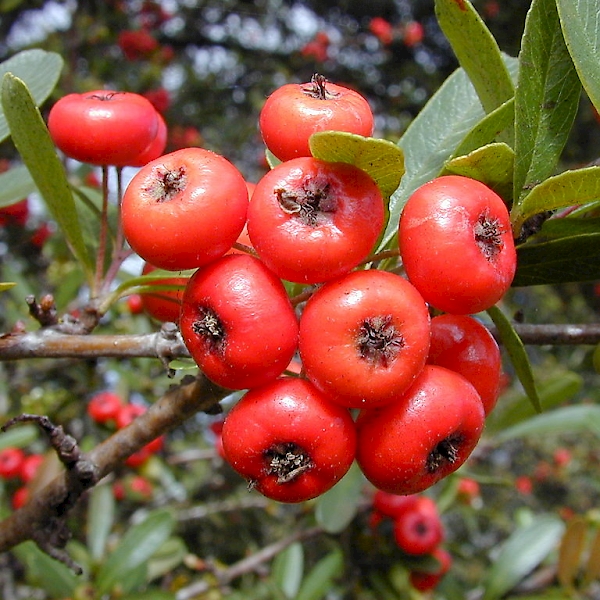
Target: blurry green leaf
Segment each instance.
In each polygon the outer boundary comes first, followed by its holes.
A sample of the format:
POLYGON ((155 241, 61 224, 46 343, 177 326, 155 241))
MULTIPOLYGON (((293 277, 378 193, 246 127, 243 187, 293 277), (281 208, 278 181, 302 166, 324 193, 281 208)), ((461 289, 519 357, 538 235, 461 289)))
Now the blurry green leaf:
POLYGON ((533 436, 558 435, 569 432, 570 434, 590 431, 600 437, 600 405, 572 405, 539 414, 498 433, 496 439, 500 441, 521 437, 533 436))
POLYGON ((598 5, 597 0, 556 0, 561 25, 566 44, 584 89, 598 111, 600 108, 600 73, 598 67, 600 63, 600 29, 598 25, 598 5))
POLYGON ((0 208, 13 204, 28 196, 36 191, 36 186, 27 168, 23 164, 12 168, 5 172, 0 174, 0 208))
POLYGON ((342 162, 351 164, 367 172, 377 184, 386 200, 398 187, 404 171, 404 156, 402 150, 395 144, 384 139, 368 138, 358 135, 345 132, 331 131, 317 132, 311 136, 309 142, 312 155, 316 158, 332 162, 342 162))
POLYGON ((454 174, 472 178, 484 183, 504 199, 509 205, 512 200, 513 169, 514 163, 514 152, 509 146, 503 143, 491 143, 463 156, 456 157, 447 162, 442 174, 454 174))
MULTIPOLYGON (((379 246, 379 250, 392 246, 397 233, 400 214, 407 200, 417 188, 439 175, 445 164, 465 137, 485 116, 478 97, 466 73, 462 69, 458 69, 445 81, 411 123, 398 143, 399 147, 403 150, 405 159, 405 173, 398 188, 391 197, 389 209, 390 213, 389 221, 379 246)), ((504 56, 509 72, 517 68, 517 60, 504 56)))
POLYGON ((160 590, 151 590, 149 589, 142 592, 128 594, 124 596, 120 596, 120 600, 176 600, 176 595, 173 593, 160 590))
POLYGON ((520 580, 537 566, 556 548, 564 529, 564 524, 559 518, 548 516, 536 516, 531 523, 525 526, 517 528, 503 544, 499 554, 494 560, 488 572, 484 585, 483 600, 495 600, 500 598, 514 587, 520 580))
POLYGON ((0 450, 10 447, 24 448, 33 442, 38 439, 39 431, 36 426, 25 424, 27 425, 20 425, 9 429, 5 432, 0 433, 0 450))
POLYGON ((486 311, 494 323, 498 331, 499 335, 512 363, 518 378, 522 385, 533 407, 537 412, 541 412, 541 406, 534 380, 530 362, 525 348, 520 338, 511 323, 508 319, 497 306, 493 306, 486 311))
POLYGON ((597 529, 595 534, 591 542, 583 580, 583 586, 586 586, 600 577, 600 529, 597 529))
POLYGON ((483 117, 466 135, 455 150, 453 156, 455 157, 467 154, 480 147, 491 143, 495 141, 501 133, 508 131, 514 132, 514 98, 512 98, 493 111, 483 117))
MULTIPOLYGON (((572 371, 565 371, 557 373, 553 373, 549 379, 539 382, 537 388, 541 406, 545 412, 572 399, 583 387, 583 378, 579 374, 572 371)), ((512 398, 501 397, 493 412, 489 416, 486 426, 487 432, 497 432, 530 418, 536 415, 535 410, 524 395, 520 394, 512 398)))
POLYGON ((0 292, 3 292, 8 290, 16 286, 17 284, 14 282, 1 282, 0 285, 0 292))
POLYGON ((564 41, 558 18, 555 0, 533 0, 526 21, 519 58, 520 66, 518 83, 515 98, 515 168, 514 197, 517 208, 530 189, 552 174, 571 129, 578 108, 581 91, 581 86, 564 41))
POLYGON ((318 498, 315 510, 315 518, 320 526, 329 533, 339 533, 344 530, 356 515, 358 502, 365 480, 357 464, 353 463, 346 475, 330 490, 318 498))
POLYGON ((502 59, 501 53, 496 41, 477 12, 468 0, 435 0, 435 11, 439 25, 450 43, 460 65, 468 75, 478 95, 484 110, 489 113, 514 96, 514 89, 510 75, 502 59))
POLYGON ((525 220, 536 214, 555 209, 586 203, 600 199, 600 167, 593 166, 575 170, 570 170, 549 178, 532 188, 528 195, 511 211, 511 218, 515 231, 519 231, 525 220))
POLYGON ((72 597, 75 590, 81 582, 81 578, 65 565, 53 559, 41 550, 32 542, 28 541, 14 548, 13 552, 26 568, 28 580, 44 589, 52 598, 61 599, 72 597))
POLYGON ((177 567, 181 565, 185 557, 188 553, 187 547, 181 538, 177 537, 172 537, 166 541, 150 559, 148 565, 147 581, 152 581, 171 572, 177 567))
POLYGON ((175 522, 170 512, 165 510, 157 510, 147 516, 145 520, 129 529, 113 552, 109 556, 99 569, 96 581, 96 591, 100 594, 108 593, 118 584, 123 584, 125 580, 131 576, 130 572, 144 565, 149 559, 171 535, 175 522))
POLYGON ((97 486, 91 491, 88 510, 87 544, 93 561, 99 563, 104 558, 107 540, 113 525, 115 513, 115 500, 112 486, 107 484, 97 486))
POLYGON ((282 590, 286 597, 291 599, 296 598, 303 577, 304 563, 304 553, 302 544, 298 542, 292 544, 275 557, 271 570, 271 576, 280 589, 282 590))
POLYGON ((42 118, 27 88, 21 80, 10 74, 5 74, 2 84, 2 104, 10 128, 13 141, 32 177, 50 212, 62 231, 73 253, 91 280, 93 276, 93 264, 86 250, 76 212, 73 198, 64 170, 42 118))
POLYGON ((564 587, 572 589, 580 571, 582 564, 583 553, 584 551, 588 526, 586 522, 583 518, 574 518, 569 521, 567 528, 562 538, 559 549, 558 566, 558 580, 564 587))
POLYGON ((337 549, 331 552, 317 563, 304 579, 297 595, 294 600, 321 600, 331 590, 333 579, 341 575, 343 571, 344 563, 344 559, 341 550, 337 549))
MULTIPOLYGON (((8 72, 22 80, 30 92, 36 106, 40 106, 48 97, 57 84, 63 65, 63 61, 59 54, 38 49, 29 49, 21 52, 0 64, 0 79, 8 72)), ((0 110, 0 142, 9 136, 9 128, 4 114, 0 110)))
POLYGON ((600 233, 595 233, 551 240, 547 242, 520 245, 517 249, 517 270, 512 285, 516 287, 523 286, 591 281, 600 279, 600 233))

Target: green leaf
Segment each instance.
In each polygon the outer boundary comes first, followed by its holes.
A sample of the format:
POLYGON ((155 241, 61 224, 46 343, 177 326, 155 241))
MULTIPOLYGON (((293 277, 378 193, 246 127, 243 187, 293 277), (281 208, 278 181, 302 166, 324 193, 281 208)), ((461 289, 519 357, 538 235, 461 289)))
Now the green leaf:
POLYGON ((295 598, 300 588, 303 576, 304 564, 304 553, 302 544, 297 542, 289 546, 274 559, 271 571, 271 575, 274 581, 283 592, 287 598, 295 598))
POLYGON ((435 0, 435 11, 439 25, 449 41, 460 65, 465 71, 473 84, 486 113, 491 112, 514 96, 514 89, 511 77, 502 58, 501 52, 495 39, 471 4, 468 0, 435 0))
POLYGON ((467 154, 480 147, 491 143, 499 137, 504 132, 510 131, 514 130, 514 98, 512 98, 493 111, 486 115, 468 132, 454 152, 453 157, 461 156, 467 154))
POLYGON ((561 25, 566 44, 584 89, 598 111, 600 108, 600 73, 598 69, 600 62, 600 30, 598 26, 598 5, 597 0, 556 0, 561 25))
POLYGON ((515 231, 519 231, 524 221, 536 214, 564 207, 588 203, 600 199, 600 167, 593 166, 580 169, 566 171, 558 175, 550 177, 532 188, 528 195, 511 211, 511 218, 515 231))
POLYGON ((45 590, 52 598, 61 599, 72 597, 81 580, 70 568, 41 551, 33 542, 28 541, 14 548, 13 551, 17 557, 26 567, 28 580, 45 590))
POLYGON ((154 590, 149 589, 142 592, 128 594, 125 596, 121 596, 119 600, 176 600, 176 595, 170 592, 159 590, 154 589, 154 590))
MULTIPOLYGON (((406 170, 399 187, 390 198, 390 218, 378 249, 391 248, 394 244, 401 212, 410 195, 419 187, 439 175, 448 159, 452 156, 465 137, 485 116, 477 95, 464 70, 458 69, 451 75, 445 81, 411 123, 398 143, 404 153, 406 170)), ((517 61, 508 57, 504 57, 509 71, 517 68, 517 61)))
POLYGON ((518 378, 522 385, 532 405, 536 412, 541 412, 541 404, 535 384, 531 367, 530 361, 523 343, 511 323, 508 319, 497 306, 493 306, 486 311, 497 328, 499 335, 512 363, 518 378))
POLYGON ((32 425, 21 425, 12 428, 0 434, 0 450, 10 447, 14 447, 23 448, 27 446, 38 439, 39 432, 38 428, 32 425))
POLYGON ((96 590, 98 594, 107 594, 118 584, 123 584, 131 574, 130 572, 145 565, 150 558, 171 535, 175 522, 171 513, 166 510, 157 510, 147 516, 145 520, 129 529, 115 549, 101 567, 96 578, 96 590))
POLYGON ((560 544, 558 562, 558 579, 562 586, 572 590, 581 567, 587 534, 588 525, 584 518, 578 517, 570 520, 567 527, 560 544))
POLYGON ((0 208, 13 204, 28 196, 36 191, 36 186, 27 168, 23 165, 19 165, 10 169, 10 170, 0 174, 0 208))
POLYGON ((570 131, 578 108, 581 91, 581 86, 564 41, 559 23, 555 0, 534 0, 527 15, 519 58, 520 66, 515 98, 515 169, 514 196, 517 207, 530 189, 548 177, 554 170, 570 131))
POLYGON ((600 279, 600 233, 594 233, 556 239, 541 243, 526 244, 517 247, 517 271, 512 285, 516 287, 535 285, 590 281, 600 279))
POLYGON ((312 155, 316 158, 332 162, 342 162, 351 164, 367 172, 377 184, 384 198, 388 199, 397 188, 404 173, 404 156, 402 150, 392 142, 383 139, 369 138, 345 132, 331 131, 317 132, 310 137, 309 144, 312 155))
POLYGON ((591 432, 600 437, 600 405, 573 405, 557 409, 532 417, 497 434, 496 440, 503 441, 520 437, 535 436, 560 435, 564 433, 572 433, 591 432))
POLYGON ((344 559, 341 550, 337 549, 331 552, 317 563, 304 579, 297 595, 294 600, 321 600, 331 589, 333 579, 341 575, 344 565, 344 559))
POLYGON ((8 291, 17 285, 15 282, 0 282, 0 292, 8 291))
POLYGON ((574 218, 570 216, 567 218, 554 218, 546 220, 543 224, 538 236, 545 240, 550 239, 556 239, 570 237, 587 234, 600 233, 600 218, 574 218))
POLYGON ((177 567, 181 565, 185 557, 189 552, 183 540, 178 537, 172 537, 166 541, 150 559, 148 565, 147 581, 152 581, 171 572, 177 567))
POLYGON ((107 540, 113 525, 115 513, 115 501, 113 491, 111 485, 103 484, 95 487, 90 494, 90 499, 88 507, 88 517, 87 544, 93 561, 99 563, 101 562, 105 554, 107 540))
MULTIPOLYGON (((31 93, 34 102, 38 107, 46 100, 58 82, 63 65, 63 61, 59 54, 38 49, 29 49, 21 52, 0 64, 0 79, 7 73, 11 73, 23 81, 31 93)), ((4 114, 0 111, 0 142, 9 136, 9 128, 4 114)))
POLYGON ((495 600, 500 598, 517 584, 520 580, 537 566, 556 548, 564 529, 564 523, 556 517, 542 515, 535 518, 530 524, 517 528, 504 543, 499 554, 493 562, 488 572, 484 586, 483 600, 495 600))
MULTIPOLYGON (((541 406, 546 411, 566 402, 573 398, 583 387, 583 378, 579 374, 572 371, 559 371, 546 380, 538 382, 537 388, 541 406)), ((486 425, 486 430, 493 433, 506 429, 536 415, 535 411, 524 395, 518 394, 511 397, 503 396, 488 419, 486 425)))
POLYGON ((600 529, 597 530, 591 542, 589 550, 588 559, 585 568, 585 572, 582 584, 584 587, 588 585, 593 581, 600 578, 600 529))
POLYGON ((446 173, 460 175, 481 181, 497 193, 510 205, 512 198, 513 170, 514 162, 514 152, 509 146, 503 143, 492 143, 475 150, 464 156, 454 158, 447 163, 442 174, 446 173))
POLYGON ((327 533, 339 533, 344 530, 356 515, 358 507, 358 503, 365 480, 357 464, 353 463, 346 475, 330 490, 318 498, 315 510, 315 518, 327 533))
POLYGON ((90 281, 93 277, 93 264, 87 252, 83 239, 72 194, 64 170, 44 122, 26 86, 19 78, 7 73, 2 82, 2 104, 10 128, 13 141, 32 177, 50 212, 62 231, 74 255, 86 272, 90 281))

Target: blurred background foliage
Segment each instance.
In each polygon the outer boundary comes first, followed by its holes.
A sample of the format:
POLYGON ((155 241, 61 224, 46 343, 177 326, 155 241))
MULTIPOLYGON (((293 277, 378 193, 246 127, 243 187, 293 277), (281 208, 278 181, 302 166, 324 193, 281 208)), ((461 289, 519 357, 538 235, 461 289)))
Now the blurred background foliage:
MULTIPOLYGON (((315 71, 363 92, 376 113, 376 136, 396 141, 413 118, 457 64, 435 18, 432 0, 345 0, 339 2, 266 0, 65 0, 1 0, 0 5, 0 61, 30 46, 58 52, 66 62, 59 84, 43 111, 64 94, 103 88, 123 89, 148 95, 165 116, 170 129, 169 150, 196 144, 219 152, 235 163, 249 181, 256 181, 267 168, 257 123, 260 107, 270 92, 283 83, 308 81, 315 71)), ((248 493, 244 482, 223 462, 215 448, 219 417, 201 414, 167 437, 166 449, 135 470, 127 466, 108 483, 129 482, 139 474, 151 487, 130 488, 117 504, 104 497, 104 510, 93 512, 82 502, 73 517, 76 535, 70 549, 87 568, 88 579, 74 580, 52 561, 46 563, 30 548, 0 558, 0 586, 2 598, 97 598, 95 578, 126 533, 152 514, 166 536, 132 590, 113 589, 102 598, 343 598, 376 599, 420 597, 407 584, 407 557, 400 555, 389 538, 374 538, 368 526, 370 488, 366 487, 356 504, 357 515, 341 533, 315 532, 315 503, 285 507, 248 493), (293 543, 274 553, 279 562, 251 560, 260 550, 293 533, 309 538, 301 553, 293 543), (216 576, 237 563, 242 565, 230 580, 216 576), (169 506, 172 522, 152 510, 169 506), (298 576, 304 587, 290 585, 298 576)), ((582 515, 591 538, 599 523, 598 428, 584 413, 558 424, 539 422, 529 431, 504 440, 496 434, 532 415, 509 369, 506 389, 482 444, 462 474, 478 480, 482 494, 467 501, 458 494, 458 475, 432 491, 442 510, 454 566, 435 594, 441 599, 498 598, 509 589, 492 583, 489 596, 482 591, 493 574, 521 588, 523 598, 564 598, 579 586, 578 598, 600 598, 598 587, 584 582, 576 568, 568 591, 557 582, 555 524, 582 515), (548 532, 547 541, 524 588, 518 570, 526 561, 530 532, 548 532), (502 556, 502 544, 512 535, 521 551, 502 556)), ((48 414, 91 448, 111 432, 93 423, 85 413, 86 401, 98 390, 111 389, 127 401, 148 405, 168 389, 170 382, 160 362, 146 359, 78 361, 38 359, 0 365, 0 413, 8 416, 21 412, 48 414)), ((0 331, 29 326, 24 296, 52 292, 63 310, 77 310, 82 279, 44 212, 34 202, 24 228, 10 223, 0 228, 0 281, 17 281, 17 289, 0 297, 0 331), (36 236, 44 226, 47 234, 41 243, 36 236)), ((566 408, 573 405, 597 407, 599 397, 593 348, 587 347, 529 348, 545 407, 566 408)), ((512 290, 503 307, 529 323, 596 322, 600 305, 599 286, 587 284, 512 290)), ((524 0, 474 0, 474 5, 506 53, 516 56, 529 2, 524 0)), ((586 164, 599 157, 599 126, 590 104, 583 97, 578 118, 563 158, 567 166, 586 164)), ((122 333, 154 331, 160 326, 121 301, 114 308, 98 330, 122 333)), ((47 445, 33 430, 4 442, 41 454, 47 445)), ((327 528, 327 518, 353 499, 334 497, 323 501, 317 526, 327 528)), ((10 510, 15 484, 1 484, 3 512, 10 510)), ((80 183, 93 184, 93 174, 81 166, 72 175, 80 183)), ((9 142, 0 145, 0 157, 11 161, 14 150, 9 142)), ((137 528, 138 540, 148 541, 149 532, 137 528)), ((571 563, 584 560, 583 550, 571 563)))

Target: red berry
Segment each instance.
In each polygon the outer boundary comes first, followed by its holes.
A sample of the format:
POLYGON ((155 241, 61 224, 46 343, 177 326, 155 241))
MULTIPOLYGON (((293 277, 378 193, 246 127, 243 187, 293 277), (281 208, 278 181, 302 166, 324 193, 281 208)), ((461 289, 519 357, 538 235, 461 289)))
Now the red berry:
POLYGON ((118 429, 121 429, 127 426, 138 416, 146 412, 146 408, 142 405, 128 403, 130 404, 122 404, 118 409, 114 418, 118 429))
POLYGON ((451 567, 452 561, 452 557, 445 549, 438 547, 430 554, 437 562, 439 566, 435 571, 431 572, 419 571, 416 569, 410 572, 409 579, 412 586, 419 591, 424 592, 434 589, 451 567))
POLYGON ((121 397, 116 393, 108 391, 104 391, 96 394, 89 400, 87 411, 89 415, 95 422, 103 424, 115 420, 122 409, 124 405, 121 397))
POLYGON ((25 483, 32 481, 36 475, 40 467, 45 461, 45 456, 41 454, 33 454, 26 457, 23 462, 20 471, 19 475, 21 480, 25 483))
POLYGON ((22 449, 14 447, 9 447, 4 449, 0 450, 0 478, 7 479, 19 476, 25 459, 25 454, 22 449))
POLYGON ((398 547, 408 554, 417 555, 430 554, 440 544, 444 537, 444 530, 435 503, 428 497, 419 497, 413 506, 406 510, 394 520, 394 538, 398 547))

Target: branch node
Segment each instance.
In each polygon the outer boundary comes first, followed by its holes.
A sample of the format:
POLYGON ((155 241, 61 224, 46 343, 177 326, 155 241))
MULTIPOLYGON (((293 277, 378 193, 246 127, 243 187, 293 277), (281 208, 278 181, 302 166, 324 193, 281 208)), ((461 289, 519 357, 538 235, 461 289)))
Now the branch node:
POLYGON ((41 298, 39 304, 33 295, 27 296, 25 300, 29 308, 30 315, 43 327, 56 326, 58 321, 57 311, 53 296, 48 293, 41 298))

